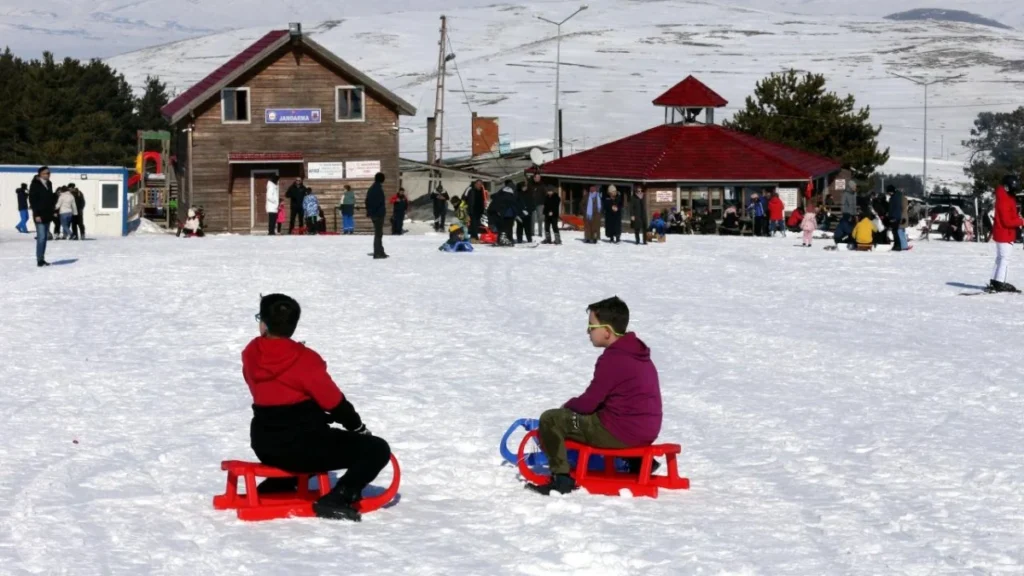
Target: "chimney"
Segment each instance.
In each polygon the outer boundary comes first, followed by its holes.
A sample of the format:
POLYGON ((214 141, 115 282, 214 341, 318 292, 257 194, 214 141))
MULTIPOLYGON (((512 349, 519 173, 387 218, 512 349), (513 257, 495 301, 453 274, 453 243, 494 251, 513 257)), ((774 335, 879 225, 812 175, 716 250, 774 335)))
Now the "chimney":
POLYGON ((295 40, 302 37, 302 28, 301 23, 297 22, 293 22, 288 25, 289 34, 292 40, 295 40))
POLYGON ((426 130, 427 134, 427 163, 433 165, 437 161, 436 154, 436 117, 428 117, 427 120, 426 130))
POLYGON ((497 153, 499 150, 499 131, 498 118, 494 117, 480 117, 474 112, 472 116, 471 124, 472 130, 471 137, 472 147, 472 156, 475 157, 490 153, 497 153))

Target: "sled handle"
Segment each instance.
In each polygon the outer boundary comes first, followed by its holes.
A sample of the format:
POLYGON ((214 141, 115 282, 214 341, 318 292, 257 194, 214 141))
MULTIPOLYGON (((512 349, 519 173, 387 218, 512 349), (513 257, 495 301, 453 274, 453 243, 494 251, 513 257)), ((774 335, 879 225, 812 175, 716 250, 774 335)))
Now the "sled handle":
POLYGON ((503 436, 499 448, 500 453, 504 460, 513 465, 518 465, 518 459, 517 455, 511 452, 508 447, 508 442, 513 433, 522 428, 529 432, 539 428, 539 420, 535 419, 522 418, 515 421, 508 429, 503 436))

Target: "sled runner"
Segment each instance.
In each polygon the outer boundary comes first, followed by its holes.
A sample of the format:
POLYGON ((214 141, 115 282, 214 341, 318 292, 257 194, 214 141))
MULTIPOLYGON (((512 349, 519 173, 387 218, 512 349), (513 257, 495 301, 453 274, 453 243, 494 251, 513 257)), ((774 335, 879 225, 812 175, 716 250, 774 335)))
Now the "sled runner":
MULTIPOLYGON (((579 457, 571 473, 577 485, 591 494, 618 496, 623 488, 629 490, 633 496, 657 498, 659 488, 670 489, 689 489, 690 485, 689 479, 678 475, 677 457, 681 450, 679 444, 662 444, 622 449, 602 449, 566 440, 566 448, 579 451, 579 457), (641 469, 638 475, 618 471, 611 462, 610 457, 619 458, 641 458, 641 469), (656 476, 652 474, 653 461, 656 456, 665 456, 667 463, 667 476, 656 476), (600 455, 606 458, 604 470, 594 471, 583 465, 594 455, 600 455)), ((531 441, 536 441, 538 430, 530 430, 523 439, 518 450, 518 463, 519 471, 526 480, 536 485, 542 485, 548 482, 548 476, 535 472, 525 461, 525 450, 531 441)))
MULTIPOLYGON (((329 492, 331 487, 328 473, 310 474, 296 474, 253 462, 230 460, 221 462, 221 469, 228 472, 226 492, 213 498, 213 507, 218 510, 236 510, 237 517, 244 521, 257 521, 293 517, 314 517, 312 503, 329 492), (298 478, 298 492, 266 494, 257 494, 257 478, 298 478), (314 476, 318 479, 318 489, 314 492, 308 488, 308 480, 314 476), (238 493, 238 477, 244 478, 244 493, 238 493)), ((393 474, 390 486, 381 494, 361 499, 356 505, 360 513, 367 513, 381 508, 390 503, 397 495, 401 476, 400 467, 393 453, 390 458, 393 474)))
MULTIPOLYGON (((519 457, 508 449, 508 443, 512 435, 521 428, 528 432, 539 430, 539 420, 523 418, 515 421, 508 429, 502 437, 499 450, 503 458, 512 465, 519 465, 519 457)), ((541 452, 539 443, 536 439, 531 445, 532 451, 522 455, 527 465, 531 468, 547 466, 548 462, 545 454, 541 452)), ((605 458, 599 454, 592 454, 587 465, 590 470, 599 471, 605 470, 605 458)), ((570 449, 567 453, 569 463, 571 467, 575 467, 578 457, 578 451, 570 449)), ((628 468, 627 462, 617 459, 615 465, 618 471, 625 472, 628 468)))

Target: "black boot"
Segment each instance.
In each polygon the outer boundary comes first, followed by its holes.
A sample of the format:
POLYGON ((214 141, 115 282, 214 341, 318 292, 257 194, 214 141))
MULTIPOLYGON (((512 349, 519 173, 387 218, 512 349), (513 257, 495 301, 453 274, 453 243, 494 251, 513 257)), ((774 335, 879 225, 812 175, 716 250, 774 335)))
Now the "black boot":
POLYGON ((1001 283, 1001 287, 1000 292, 1013 293, 1021 292, 1016 287, 1011 284, 1007 283, 1001 283))
MULTIPOLYGON (((642 458, 630 458, 626 459, 627 467, 627 471, 631 474, 640 474, 642 463, 642 458)), ((651 474, 653 475, 662 465, 656 460, 652 460, 651 474)))
POLYGON ((552 476, 550 481, 546 484, 542 485, 535 485, 531 483, 526 484, 526 488, 533 491, 546 496, 552 492, 556 492, 564 495, 569 493, 576 489, 576 483, 569 475, 557 474, 552 476))
POLYGON ((341 520, 361 521, 361 515, 354 505, 361 499, 361 494, 339 483, 329 493, 312 504, 313 510, 317 518, 341 520))

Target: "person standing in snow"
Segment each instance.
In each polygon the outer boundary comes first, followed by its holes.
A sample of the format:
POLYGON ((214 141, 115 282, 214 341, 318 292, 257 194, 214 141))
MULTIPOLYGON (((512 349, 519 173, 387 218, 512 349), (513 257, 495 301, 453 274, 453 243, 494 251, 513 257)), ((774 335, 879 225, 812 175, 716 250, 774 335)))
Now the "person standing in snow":
POLYGON ((600 237, 602 205, 600 193, 597 186, 591 186, 588 194, 584 196, 581 206, 581 213, 584 218, 584 229, 585 237, 584 242, 591 244, 598 244, 600 237))
POLYGON ((55 201, 52 182, 50 180, 50 170, 47 166, 43 166, 38 171, 31 183, 29 191, 29 200, 33 214, 37 236, 36 241, 36 250, 37 266, 42 267, 51 265, 45 261, 45 254, 49 232, 49 224, 53 214, 55 201))
POLYGON ((751 194, 751 201, 747 208, 753 219, 753 234, 756 238, 767 234, 763 231, 767 229, 765 225, 766 221, 766 213, 764 204, 762 204, 758 193, 751 194))
POLYGON ((1010 256, 1020 228, 1024 226, 1024 221, 1019 213, 1015 196, 1021 193, 1021 178, 1013 173, 1004 177, 1001 185, 996 188, 995 195, 995 215, 992 233, 992 239, 996 246, 996 259, 995 268, 988 289, 993 292, 1017 292, 1016 287, 1006 282, 1010 256))
POLYGON ((29 234, 29 184, 23 182, 21 187, 14 191, 14 194, 17 195, 17 214, 21 218, 14 229, 23 234, 29 234))
POLYGON ((290 200, 290 210, 289 233, 291 235, 295 227, 296 221, 298 221, 300 226, 303 224, 303 201, 308 191, 303 182, 303 177, 298 177, 292 184, 287 191, 285 196, 290 200))
POLYGON ((769 228, 769 236, 774 237, 776 232, 780 232, 785 238, 786 232, 784 216, 785 210, 785 205, 778 193, 779 192, 772 192, 771 197, 768 202, 769 228))
POLYGON ((895 194, 896 188, 893 184, 886 185, 886 191, 876 195, 872 202, 872 207, 874 211, 882 220, 887 244, 890 231, 891 231, 894 249, 895 249, 898 232, 891 227, 888 216, 890 205, 889 199, 895 194))
POLYGON ((408 200, 404 188, 400 187, 396 195, 391 198, 390 202, 393 206, 392 215, 392 234, 397 236, 403 234, 403 228, 406 211, 408 207, 408 200))
POLYGON ((302 207, 305 219, 305 226, 307 235, 316 235, 318 228, 318 224, 320 213, 320 208, 318 199, 311 189, 307 189, 303 199, 303 203, 302 207))
POLYGON ((630 215, 631 226, 635 235, 635 240, 637 245, 646 245, 646 233, 648 226, 648 221, 646 204, 644 199, 645 193, 642 187, 637 189, 630 203, 630 215))
POLYGON ((498 234, 498 246, 513 246, 512 235, 513 226, 520 213, 518 209, 512 180, 506 180, 503 187, 495 193, 488 207, 488 219, 491 226, 498 234))
POLYGON ((368 189, 365 202, 367 214, 373 224, 374 230, 374 236, 373 259, 387 259, 388 257, 384 250, 382 241, 384 221, 386 217, 386 202, 383 184, 385 181, 385 174, 378 172, 374 178, 374 184, 368 189))
POLYGON ((889 202, 889 208, 887 216, 889 221, 889 225, 893 232, 893 246, 892 251, 903 251, 908 249, 906 238, 906 217, 907 201, 905 195, 902 190, 895 188, 889 202))
POLYGON ((846 243, 854 228, 857 209, 857 186, 852 180, 848 180, 846 188, 843 193, 841 203, 842 215, 834 233, 834 241, 837 246, 842 243, 846 243))
POLYGON ((813 238, 813 234, 817 227, 817 223, 814 205, 808 205, 807 210, 804 215, 800 225, 801 230, 803 234, 803 247, 811 247, 813 238))
POLYGON ((430 197, 433 205, 434 227, 435 231, 440 232, 445 230, 446 219, 448 210, 449 195, 441 184, 438 184, 435 190, 431 192, 430 197))
POLYGON ((533 192, 529 190, 525 183, 521 183, 517 187, 516 193, 517 209, 520 213, 516 221, 516 243, 522 243, 524 238, 524 231, 527 243, 533 243, 534 231, 533 221, 537 206, 533 192))
POLYGON ((56 203, 55 208, 59 215, 61 228, 61 234, 60 239, 65 240, 71 236, 70 229, 73 218, 77 212, 77 208, 74 197, 69 187, 65 186, 60 188, 56 203))
POLYGON ((355 198, 355 194, 350 185, 345 185, 342 200, 340 206, 340 210, 342 215, 343 227, 343 234, 348 235, 354 234, 354 215, 356 202, 355 198))
POLYGON ((587 330, 592 346, 605 349, 597 361, 591 383, 581 396, 571 399, 560 408, 545 411, 540 417, 539 432, 542 447, 548 459, 551 474, 550 481, 543 485, 528 484, 526 488, 545 495, 555 492, 566 495, 577 487, 571 476, 565 441, 571 440, 600 448, 623 448, 649 445, 657 439, 662 425, 662 403, 658 372, 650 357, 650 350, 633 332, 628 332, 629 308, 618 296, 589 305, 587 330))
POLYGON ((556 189, 548 186, 545 191, 545 197, 542 206, 544 221, 544 244, 552 244, 552 235, 554 245, 561 245, 560 234, 560 227, 561 198, 556 189))
POLYGON ((72 219, 71 230, 71 240, 85 240, 84 211, 86 204, 86 199, 81 190, 72 182, 69 186, 69 190, 74 198, 76 209, 72 219))
POLYGON ((533 219, 536 229, 535 236, 539 238, 544 235, 546 226, 546 214, 544 208, 544 203, 548 196, 548 191, 549 187, 543 183, 539 170, 534 172, 529 180, 527 191, 532 195, 535 208, 533 219))
POLYGON ((267 213, 268 227, 268 235, 276 235, 276 227, 278 212, 280 208, 279 185, 279 176, 275 174, 270 176, 266 186, 266 193, 265 208, 267 213))
POLYGON ((463 195, 463 200, 467 205, 467 209, 470 219, 469 226, 469 230, 472 241, 479 242, 479 230, 481 226, 482 218, 485 212, 487 201, 482 180, 476 179, 463 195))
POLYGON ((622 227, 622 221, 624 202, 624 197, 618 193, 617 189, 614 185, 610 185, 607 190, 607 196, 604 203, 605 213, 605 221, 606 233, 610 241, 615 244, 619 243, 621 239, 622 227))

